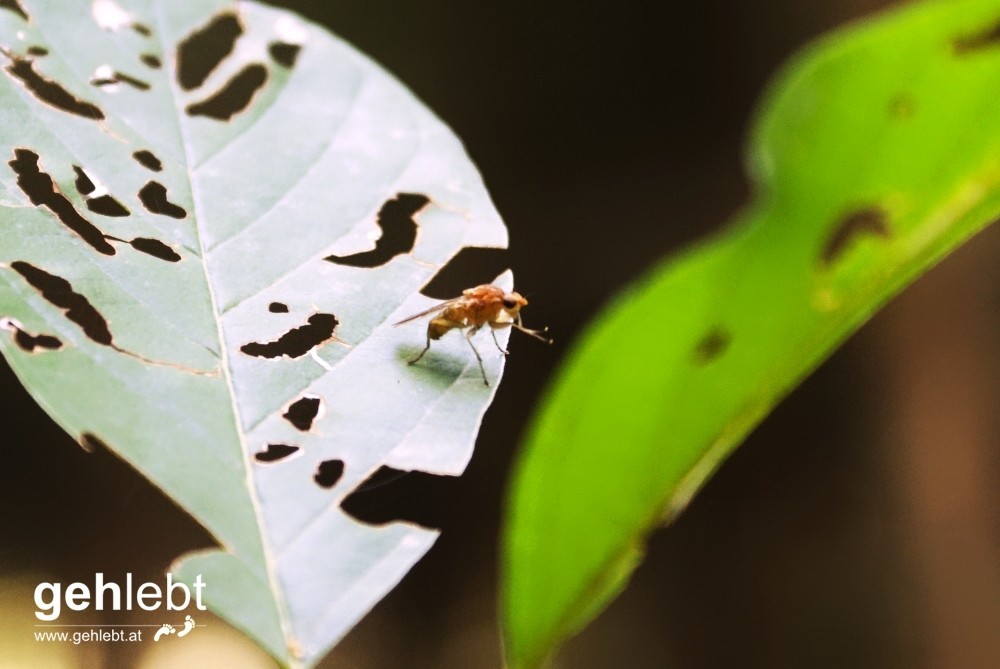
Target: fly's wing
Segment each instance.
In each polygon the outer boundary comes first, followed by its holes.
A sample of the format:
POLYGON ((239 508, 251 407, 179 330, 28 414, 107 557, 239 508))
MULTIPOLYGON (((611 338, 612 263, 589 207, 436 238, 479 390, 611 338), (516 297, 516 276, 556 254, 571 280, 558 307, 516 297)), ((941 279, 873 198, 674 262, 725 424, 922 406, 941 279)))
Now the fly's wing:
POLYGON ((450 300, 440 303, 428 309, 407 317, 393 324, 395 327, 412 321, 441 311, 459 302, 462 298, 455 298, 450 300))

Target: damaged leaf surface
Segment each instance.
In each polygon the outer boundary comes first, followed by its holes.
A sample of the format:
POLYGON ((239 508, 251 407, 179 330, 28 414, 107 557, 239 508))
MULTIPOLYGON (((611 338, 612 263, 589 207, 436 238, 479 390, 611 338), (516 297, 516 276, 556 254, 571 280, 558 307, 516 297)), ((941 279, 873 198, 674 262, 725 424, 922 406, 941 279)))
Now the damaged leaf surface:
POLYGON ((424 345, 422 328, 392 328, 391 324, 434 303, 418 292, 462 247, 505 247, 507 234, 475 169, 452 133, 394 79, 339 39, 294 16, 253 2, 141 0, 20 0, 0 12, 0 348, 23 383, 55 420, 85 444, 104 443, 161 488, 213 534, 220 548, 181 558, 172 571, 191 582, 201 573, 209 607, 248 634, 286 666, 312 667, 434 543, 436 531, 401 522, 368 527, 342 511, 340 502, 381 467, 458 476, 471 455, 475 434, 502 372, 502 355, 481 345, 492 387, 484 388, 478 366, 459 334, 443 338, 417 367, 404 364, 424 345), (405 213, 406 242, 383 254, 381 213, 402 197, 420 201, 405 213), (327 259, 364 257, 375 248, 380 263, 335 263, 327 259))
POLYGON ((755 124, 748 158, 757 196, 722 234, 666 262, 620 296, 594 322, 573 351, 530 430, 509 497, 504 542, 504 619, 509 667, 523 669, 540 666, 562 641, 586 624, 622 588, 641 557, 647 533, 675 516, 729 453, 784 395, 896 292, 1000 214, 1000 3, 996 0, 921 3, 826 38, 791 63, 767 97, 755 124))

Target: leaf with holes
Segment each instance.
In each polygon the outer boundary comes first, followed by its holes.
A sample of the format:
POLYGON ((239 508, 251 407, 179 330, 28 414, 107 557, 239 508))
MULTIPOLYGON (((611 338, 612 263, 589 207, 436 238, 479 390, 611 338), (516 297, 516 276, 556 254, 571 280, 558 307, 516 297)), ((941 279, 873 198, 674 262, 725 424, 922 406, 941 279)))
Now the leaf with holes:
POLYGON ((585 624, 622 587, 641 556, 645 535, 677 514, 720 463, 783 396, 891 296, 1000 213, 1000 0, 922 3, 829 37, 792 62, 767 98, 753 132, 749 161, 758 196, 724 233, 671 260, 619 298, 593 324, 570 357, 530 431, 508 501, 503 588, 508 658, 513 668, 538 667, 562 640, 585 624))
POLYGON ((506 231, 458 140, 398 82, 343 42, 292 15, 251 2, 142 0, 21 0, 0 4, 0 348, 28 389, 59 423, 88 447, 102 442, 165 491, 213 534, 221 548, 183 558, 174 570, 191 584, 200 574, 207 603, 288 666, 312 666, 430 548, 437 532, 403 523, 365 525, 343 511, 342 502, 367 478, 384 467, 457 476, 466 466, 480 420, 500 378, 504 359, 488 336, 480 340, 489 387, 460 335, 445 336, 417 366, 406 365, 425 343, 420 326, 393 328, 391 324, 434 303, 419 291, 462 247, 505 247, 506 231))

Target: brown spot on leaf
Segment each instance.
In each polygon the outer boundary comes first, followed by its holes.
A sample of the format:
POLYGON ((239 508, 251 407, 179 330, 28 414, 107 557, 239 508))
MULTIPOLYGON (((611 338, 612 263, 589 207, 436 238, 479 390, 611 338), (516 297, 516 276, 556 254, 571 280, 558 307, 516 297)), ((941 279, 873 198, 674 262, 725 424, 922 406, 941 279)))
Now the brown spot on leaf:
POLYGON ((15 159, 8 163, 17 175, 17 184, 35 206, 48 208, 61 222, 97 251, 106 255, 115 255, 115 248, 107 242, 103 233, 79 213, 68 199, 58 191, 51 177, 39 168, 39 155, 27 149, 15 149, 15 159))
POLYGON ((830 266, 839 259, 857 239, 867 236, 883 239, 888 239, 892 234, 887 219, 886 213, 877 206, 871 206, 852 211, 842 217, 836 224, 821 252, 820 260, 823 265, 830 266))
POLYGON ((272 359, 284 356, 292 359, 304 356, 314 348, 333 338, 338 321, 333 314, 318 313, 309 317, 307 324, 292 329, 276 340, 267 343, 253 342, 243 345, 240 350, 244 353, 251 356, 272 359))
POLYGON ((720 357, 728 348, 731 342, 731 336, 727 331, 720 327, 714 327, 703 336, 694 347, 693 354, 694 362, 699 365, 704 365, 720 357))
POLYGON ((7 72, 23 83, 27 90, 38 99, 60 110, 89 119, 101 120, 105 118, 103 112, 94 104, 78 99, 61 85, 54 81, 45 78, 34 71, 34 64, 32 60, 15 57, 11 58, 12 63, 5 68, 7 72))
POLYGON ((1000 45, 1000 22, 978 32, 957 37, 953 42, 953 47, 956 54, 961 55, 968 55, 975 52, 1000 45))
POLYGON ((201 86, 213 71, 233 50, 237 39, 244 31, 236 15, 229 11, 213 18, 208 25, 192 33, 178 44, 177 54, 178 58, 178 68, 177 73, 180 86, 185 90, 192 90, 201 86))
POLYGON ((377 224, 383 233, 376 242, 374 249, 345 256, 330 255, 324 259, 330 262, 346 266, 372 268, 386 264, 394 257, 408 253, 414 248, 417 232, 417 224, 414 217, 431 201, 425 194, 401 193, 384 203, 377 216, 377 224))
POLYGON ((77 324, 89 338, 99 344, 114 347, 113 338, 103 317, 84 296, 74 291, 70 282, 58 276, 54 275, 23 261, 11 262, 11 268, 18 273, 31 285, 51 304, 61 309, 69 320, 77 324))
POLYGON ((150 181, 141 189, 138 195, 140 200, 147 210, 153 213, 167 216, 178 219, 182 219, 186 217, 187 213, 185 209, 169 201, 166 187, 161 183, 154 181, 150 181))
POLYGON ((266 68, 262 64, 255 63, 247 66, 229 80, 221 89, 205 100, 188 106, 185 111, 191 116, 204 116, 222 121, 227 121, 237 114, 245 110, 250 104, 255 94, 263 87, 266 82, 268 74, 266 68))

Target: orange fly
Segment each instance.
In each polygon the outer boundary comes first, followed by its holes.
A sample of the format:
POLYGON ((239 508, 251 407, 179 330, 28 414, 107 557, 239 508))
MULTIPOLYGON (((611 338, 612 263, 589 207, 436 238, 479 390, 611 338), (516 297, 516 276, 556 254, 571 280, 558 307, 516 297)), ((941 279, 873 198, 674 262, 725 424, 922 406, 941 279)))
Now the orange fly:
POLYGON ((429 349, 432 340, 438 340, 451 329, 466 329, 465 337, 479 364, 485 385, 489 386, 481 356, 470 339, 483 327, 488 325, 495 344, 505 356, 509 353, 499 345, 494 331, 510 326, 546 343, 552 342, 543 332, 526 328, 522 325, 520 309, 528 304, 527 300, 517 292, 505 293, 501 288, 487 284, 464 290, 462 296, 447 301, 397 322, 396 326, 427 316, 434 315, 428 324, 426 346, 415 358, 409 361, 410 365, 417 363, 429 349))

